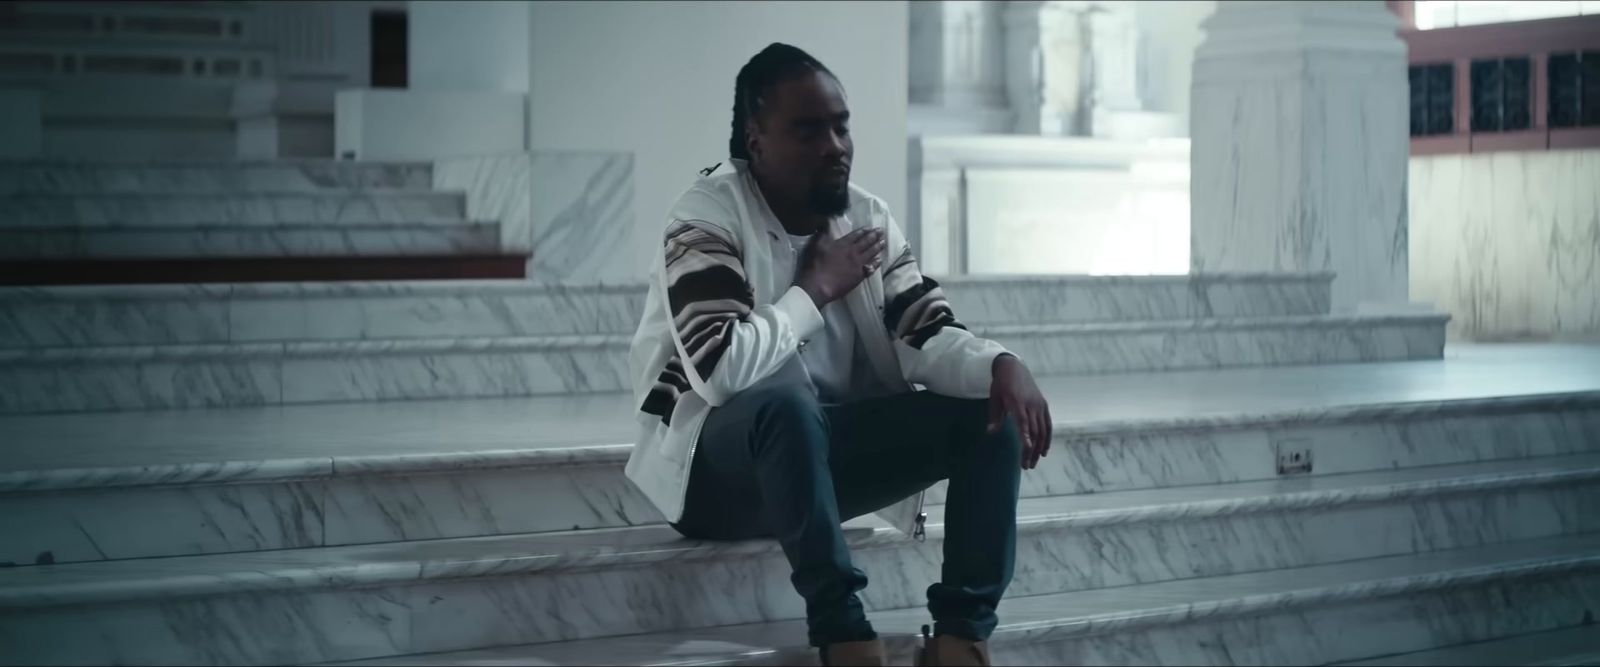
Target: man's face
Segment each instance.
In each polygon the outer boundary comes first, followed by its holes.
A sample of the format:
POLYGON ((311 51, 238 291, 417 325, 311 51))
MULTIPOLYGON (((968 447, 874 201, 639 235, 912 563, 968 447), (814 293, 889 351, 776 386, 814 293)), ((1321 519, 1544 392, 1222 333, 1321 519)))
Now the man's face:
POLYGON ((747 129, 752 157, 770 197, 778 198, 789 206, 802 205, 814 213, 831 216, 843 213, 848 207, 849 196, 848 185, 853 152, 853 141, 849 133, 849 112, 841 85, 828 73, 814 72, 779 82, 767 92, 764 105, 747 129))

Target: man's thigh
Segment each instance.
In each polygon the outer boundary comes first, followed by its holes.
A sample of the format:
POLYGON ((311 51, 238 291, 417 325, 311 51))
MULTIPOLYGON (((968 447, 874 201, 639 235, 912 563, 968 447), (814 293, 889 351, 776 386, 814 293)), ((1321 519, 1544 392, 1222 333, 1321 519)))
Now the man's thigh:
POLYGON ((987 400, 953 398, 922 390, 825 408, 830 429, 830 467, 842 520, 880 510, 949 477, 952 447, 967 439, 980 437, 987 415, 987 400))

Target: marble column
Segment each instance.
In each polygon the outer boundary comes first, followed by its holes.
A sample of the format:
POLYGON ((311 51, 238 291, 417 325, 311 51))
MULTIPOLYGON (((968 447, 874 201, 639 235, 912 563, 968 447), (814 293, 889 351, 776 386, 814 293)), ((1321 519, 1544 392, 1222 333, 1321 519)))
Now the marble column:
POLYGON ((1223 0, 1204 25, 1206 36, 1196 53, 1191 101, 1191 265, 1194 272, 1243 271, 1334 271, 1334 311, 1385 310, 1408 305, 1408 231, 1407 202, 1408 114, 1405 46, 1395 34, 1400 22, 1377 0, 1318 2, 1223 0))
POLYGON ((1064 0, 1012 0, 1007 2, 1003 14, 1004 31, 1006 92, 1014 114, 1013 132, 1020 134, 1050 136, 1082 135, 1080 113, 1086 63, 1084 34, 1080 26, 1080 14, 1090 3, 1064 0))
POLYGON ((1144 109, 1138 94, 1139 72, 1139 38, 1134 5, 1128 2, 1095 2, 1082 16, 1084 31, 1087 35, 1090 62, 1088 88, 1085 98, 1088 116, 1087 133, 1091 136, 1104 137, 1113 136, 1116 117, 1120 114, 1137 113, 1144 109))

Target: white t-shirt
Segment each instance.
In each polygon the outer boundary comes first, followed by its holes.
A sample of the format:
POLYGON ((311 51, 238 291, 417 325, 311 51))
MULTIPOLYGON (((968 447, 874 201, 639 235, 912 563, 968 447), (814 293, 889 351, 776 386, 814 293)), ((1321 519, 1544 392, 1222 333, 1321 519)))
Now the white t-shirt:
MULTIPOLYGON (((820 311, 824 321, 823 330, 812 338, 799 353, 801 359, 820 401, 825 404, 835 404, 847 402, 853 398, 851 372, 855 355, 856 327, 843 299, 827 303, 820 311)), ((802 254, 811 237, 789 234, 789 241, 797 259, 802 254)))

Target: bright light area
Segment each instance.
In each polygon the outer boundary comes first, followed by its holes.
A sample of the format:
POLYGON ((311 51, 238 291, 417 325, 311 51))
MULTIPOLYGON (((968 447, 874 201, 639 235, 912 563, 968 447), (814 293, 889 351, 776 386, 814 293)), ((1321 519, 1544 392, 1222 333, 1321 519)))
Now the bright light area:
POLYGON ((1600 0, 1418 0, 1415 4, 1415 21, 1418 29, 1428 29, 1585 15, 1600 14, 1600 0))

